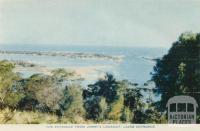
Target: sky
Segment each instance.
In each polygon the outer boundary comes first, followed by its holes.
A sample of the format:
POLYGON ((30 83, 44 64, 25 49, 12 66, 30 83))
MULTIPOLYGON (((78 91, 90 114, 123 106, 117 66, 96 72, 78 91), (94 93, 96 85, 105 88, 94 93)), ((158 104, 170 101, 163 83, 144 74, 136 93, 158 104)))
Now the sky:
POLYGON ((200 32, 200 0, 0 0, 0 45, 7 44, 17 45, 30 44, 39 45, 37 44, 66 45, 82 45, 113 46, 160 47, 170 47, 172 43, 178 39, 179 35, 183 32, 190 31, 195 33, 200 32))

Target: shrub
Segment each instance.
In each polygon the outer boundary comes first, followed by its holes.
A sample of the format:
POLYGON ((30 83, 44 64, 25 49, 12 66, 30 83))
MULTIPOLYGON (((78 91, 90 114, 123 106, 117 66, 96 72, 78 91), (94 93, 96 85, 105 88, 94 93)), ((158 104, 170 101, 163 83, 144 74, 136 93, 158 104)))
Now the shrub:
POLYGON ((26 95, 25 99, 21 101, 20 105, 25 105, 23 106, 30 105, 32 109, 37 109, 41 111, 50 112, 54 112, 59 109, 59 102, 62 98, 62 93, 60 87, 59 89, 59 85, 57 85, 55 81, 53 81, 52 77, 44 75, 38 74, 36 74, 27 79, 25 83, 25 91, 26 95))
POLYGON ((0 61, 0 107, 7 107, 5 106, 15 107, 19 104, 18 103, 24 96, 23 92, 20 89, 18 81, 21 79, 19 75, 15 73, 12 72, 13 68, 14 70, 14 65, 11 63, 7 61, 0 61))
POLYGON ((76 84, 73 84, 66 86, 64 90, 63 91, 63 95, 62 99, 59 103, 59 108, 60 106, 59 112, 60 110, 60 115, 64 116, 65 117, 69 117, 73 119, 73 118, 78 116, 83 117, 84 117, 85 113, 85 111, 83 107, 82 90, 80 85, 76 84))
POLYGON ((6 109, 0 110, 0 123, 3 124, 48 124, 59 123, 58 117, 55 115, 44 113, 29 111, 31 112, 23 111, 11 110, 8 108, 4 108, 6 109))
POLYGON ((112 103, 110 107, 112 109, 109 111, 108 118, 113 120, 120 121, 120 117, 121 118, 124 105, 124 97, 122 96, 120 96, 118 100, 117 100, 113 103, 112 103))

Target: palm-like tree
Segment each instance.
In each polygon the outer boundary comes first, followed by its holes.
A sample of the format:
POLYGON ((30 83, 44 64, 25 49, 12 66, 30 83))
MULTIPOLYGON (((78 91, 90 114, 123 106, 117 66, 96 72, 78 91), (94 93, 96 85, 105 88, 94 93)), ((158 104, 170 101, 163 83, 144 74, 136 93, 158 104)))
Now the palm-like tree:
POLYGON ((102 96, 106 98, 106 102, 111 103, 114 101, 117 95, 118 83, 112 74, 106 73, 105 77, 103 78, 105 79, 101 79, 94 84, 92 85, 87 86, 91 89, 89 89, 92 93, 93 95, 98 96, 102 96))

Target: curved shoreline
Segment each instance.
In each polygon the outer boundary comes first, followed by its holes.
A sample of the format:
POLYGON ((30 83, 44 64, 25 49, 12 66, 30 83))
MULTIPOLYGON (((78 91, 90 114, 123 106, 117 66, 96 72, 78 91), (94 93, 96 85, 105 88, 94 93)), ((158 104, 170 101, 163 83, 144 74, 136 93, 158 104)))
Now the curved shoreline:
MULTIPOLYGON (((73 67, 67 66, 69 67, 63 67, 66 71, 73 72, 74 72, 74 76, 71 78, 70 79, 74 80, 79 79, 90 80, 94 80, 104 76, 105 72, 102 70, 105 68, 107 68, 107 66, 102 66, 98 65, 100 66, 96 66, 78 67, 73 67)), ((46 66, 42 66, 31 62, 19 60, 11 60, 9 61, 15 65, 14 72, 22 73, 23 75, 23 72, 27 72, 30 76, 35 73, 41 73, 47 75, 52 75, 52 71, 59 68, 50 68, 46 66)))

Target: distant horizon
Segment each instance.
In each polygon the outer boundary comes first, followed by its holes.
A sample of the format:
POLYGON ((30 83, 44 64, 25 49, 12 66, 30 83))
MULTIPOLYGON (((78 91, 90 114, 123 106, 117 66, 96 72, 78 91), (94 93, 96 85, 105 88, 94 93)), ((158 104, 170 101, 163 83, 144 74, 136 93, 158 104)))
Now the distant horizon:
POLYGON ((134 48, 166 48, 164 49, 172 47, 170 46, 142 46, 132 45, 134 46, 130 45, 121 45, 117 46, 113 45, 98 45, 82 44, 74 44, 76 45, 70 44, 11 44, 13 43, 5 44, 1 44, 0 42, 0 48, 3 47, 9 46, 8 47, 12 46, 23 47, 23 46, 25 47, 40 46, 44 46, 59 47, 81 47, 83 46, 88 47, 86 46, 91 47, 113 47, 118 48, 122 47, 127 48, 125 47, 129 48, 127 47, 134 48))

